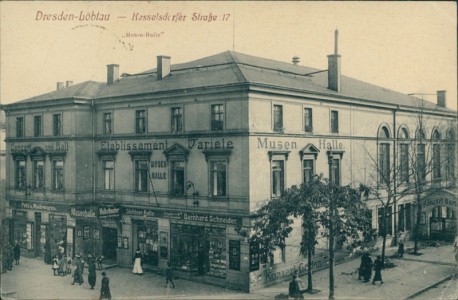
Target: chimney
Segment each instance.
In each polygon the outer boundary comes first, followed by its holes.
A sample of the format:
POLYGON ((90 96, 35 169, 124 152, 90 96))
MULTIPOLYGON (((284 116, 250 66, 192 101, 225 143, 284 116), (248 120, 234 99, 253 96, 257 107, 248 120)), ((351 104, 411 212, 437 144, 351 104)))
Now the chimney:
POLYGON ((117 64, 110 64, 108 65, 107 66, 107 84, 113 84, 113 83, 118 81, 119 79, 119 65, 117 64))
POLYGON ((73 81, 66 81, 66 86, 67 88, 73 85, 73 81))
POLYGON ((158 80, 160 80, 170 75, 170 62, 171 58, 170 56, 166 56, 160 55, 161 56, 157 56, 157 72, 158 80))
POLYGON ((64 87, 64 82, 57 82, 57 90, 63 89, 64 87))
POLYGON ((298 56, 294 56, 292 59, 292 63, 295 65, 298 65, 300 61, 300 58, 298 56))
POLYGON ((437 91, 437 105, 441 107, 446 107, 446 91, 444 90, 439 90, 441 91, 437 91))
POLYGON ((328 88, 335 91, 340 92, 341 90, 341 57, 338 53, 338 31, 336 28, 335 33, 335 49, 334 54, 330 55, 328 55, 328 88))

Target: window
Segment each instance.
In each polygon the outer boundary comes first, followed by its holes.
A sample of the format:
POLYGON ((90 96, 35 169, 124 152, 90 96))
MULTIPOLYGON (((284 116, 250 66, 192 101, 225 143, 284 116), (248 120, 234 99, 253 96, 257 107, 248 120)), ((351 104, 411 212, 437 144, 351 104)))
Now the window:
POLYGON ((182 108, 180 107, 174 107, 176 108, 171 108, 171 131, 175 133, 179 133, 182 132, 182 123, 183 119, 182 112, 182 108))
POLYGON ((55 190, 63 190, 64 186, 63 184, 64 176, 64 164, 63 160, 53 160, 52 163, 52 189, 55 190))
POLYGON ((136 133, 145 133, 146 131, 146 121, 145 123, 146 114, 145 110, 137 110, 136 113, 136 133))
POLYGON ((217 104, 211 106, 211 130, 213 131, 224 130, 224 108, 223 104, 217 104))
POLYGON ((103 174, 104 190, 113 190, 114 188, 114 161, 112 160, 104 160, 103 163, 103 174))
POLYGON ((135 160, 135 188, 134 188, 136 192, 147 192, 148 190, 148 161, 146 160, 135 160))
POLYGON ((400 171, 399 169, 400 174, 400 178, 401 182, 408 182, 409 180, 409 145, 407 144, 400 144, 400 171))
POLYGON ((15 182, 16 188, 19 189, 24 189, 26 186, 26 179, 25 160, 16 160, 16 171, 15 176, 16 174, 15 182))
POLYGON ((37 137, 41 136, 42 134, 42 118, 39 114, 38 116, 34 116, 34 136, 37 137))
POLYGON ((112 134, 112 114, 110 113, 104 113, 103 116, 103 134, 107 135, 112 134))
POLYGON ((16 120, 16 137, 24 137, 24 118, 22 117, 17 117, 16 120))
POLYGON ((331 116, 330 121, 331 129, 331 133, 338 133, 339 131, 339 124, 338 111, 332 110, 331 111, 331 116))
POLYGON ((447 142, 447 146, 446 150, 447 154, 446 173, 449 180, 455 178, 455 139, 454 132, 450 129, 447 133, 447 138, 446 136, 447 142))
POLYGON ((184 195, 185 189, 185 162, 183 161, 172 161, 171 164, 171 186, 170 188, 171 194, 176 195, 184 195))
POLYGON ((330 182, 338 186, 340 186, 341 182, 340 184, 340 159, 336 158, 332 158, 332 161, 330 167, 330 171, 329 169, 330 176, 329 178, 330 182))
POLYGON ((306 184, 311 181, 314 175, 315 175, 314 164, 314 160, 310 159, 307 159, 303 160, 303 182, 306 184))
POLYGON ((274 112, 274 117, 273 115, 274 123, 274 131, 283 131, 283 107, 280 105, 275 105, 273 106, 274 112))
POLYGON ((433 161, 432 162, 432 174, 433 180, 435 180, 440 179, 441 175, 441 166, 440 143, 440 135, 438 131, 434 131, 432 138, 433 140, 433 147, 432 152, 433 150, 432 157, 433 161))
POLYGON ((44 187, 44 161, 42 160, 34 160, 33 163, 33 180, 32 185, 33 183, 33 189, 43 189, 44 187))
POLYGON ((227 165, 226 161, 211 161, 210 164, 210 183, 211 195, 214 196, 226 196, 226 189, 227 169, 227 165))
POLYGON ((379 167, 378 165, 379 171, 379 183, 389 185, 391 181, 390 174, 390 144, 386 143, 380 143, 379 146, 379 167))
POLYGON ((313 120, 312 109, 310 108, 305 108, 304 111, 304 131, 309 133, 313 132, 313 120))
POLYGON ((390 144, 386 141, 390 136, 389 132, 386 126, 380 128, 378 134, 378 138, 382 140, 379 144, 379 157, 378 161, 379 179, 379 183, 388 185, 391 183, 390 172, 390 144))
POLYGON ((424 181, 426 178, 426 171, 425 152, 425 144, 417 144, 417 175, 416 173, 417 178, 420 182, 424 181))
POLYGON ((282 193, 284 190, 284 161, 282 160, 273 160, 272 163, 272 196, 275 197, 280 197, 282 193))
POLYGON ((61 114, 54 114, 53 117, 53 134, 54 136, 58 136, 62 135, 62 123, 61 114))

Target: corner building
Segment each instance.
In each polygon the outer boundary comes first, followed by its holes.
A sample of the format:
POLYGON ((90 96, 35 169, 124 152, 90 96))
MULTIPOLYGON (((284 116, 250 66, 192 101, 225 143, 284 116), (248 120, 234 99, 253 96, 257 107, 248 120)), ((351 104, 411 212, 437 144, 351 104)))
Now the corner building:
MULTIPOLYGON (((27 256, 43 256, 46 240, 51 243, 53 254, 64 241, 67 252, 100 255, 122 266, 131 267, 134 251, 139 247, 145 258, 145 268, 163 270, 169 260, 175 268, 177 276, 248 291, 288 279, 293 270, 306 271, 306 261, 299 253, 299 237, 295 235, 286 240, 286 248, 273 252, 268 266, 260 256, 255 245, 249 245, 248 239, 254 214, 265 201, 278 196, 289 186, 301 183, 317 173, 329 174, 337 184, 357 184, 370 181, 369 160, 366 149, 376 157, 385 157, 379 152, 381 143, 391 159, 397 155, 399 134, 405 127, 412 136, 415 130, 411 117, 420 99, 351 79, 340 74, 340 54, 329 55, 329 72, 228 51, 186 63, 172 65, 170 56, 157 56, 157 68, 140 73, 119 75, 119 65, 107 65, 107 82, 59 83, 56 91, 4 106, 7 117, 7 215, 11 223, 11 240, 19 241, 27 256)), ((436 129, 442 137, 451 136, 456 150, 456 112, 445 107, 445 92, 441 92, 444 103, 424 103, 427 114, 437 122, 436 129)), ((457 157, 452 157, 453 168, 444 169, 440 188, 453 191, 457 157)), ((404 231, 413 230, 414 210, 409 199, 402 201, 404 231)), ((378 201, 368 201, 372 209, 373 227, 378 229, 378 201)), ((429 215, 439 205, 451 205, 432 201, 433 208, 426 208, 429 215)), ((448 215, 456 226, 456 208, 448 215)), ((425 223, 425 235, 430 233, 425 223)))

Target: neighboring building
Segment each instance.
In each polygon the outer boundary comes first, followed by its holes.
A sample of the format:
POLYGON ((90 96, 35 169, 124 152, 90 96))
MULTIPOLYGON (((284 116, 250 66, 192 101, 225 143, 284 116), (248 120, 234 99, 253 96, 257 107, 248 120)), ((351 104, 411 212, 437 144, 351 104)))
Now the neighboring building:
MULTIPOLYGON (((412 115, 418 114, 418 104, 423 102, 424 112, 435 125, 427 127, 426 138, 437 137, 438 143, 445 143, 444 137, 450 137, 449 152, 442 152, 450 164, 440 163, 441 173, 436 182, 445 190, 453 191, 456 175, 456 111, 445 108, 445 92, 438 92, 440 101, 437 105, 340 75, 340 54, 329 55, 329 72, 229 51, 186 63, 172 65, 170 57, 158 56, 156 69, 136 74, 124 74, 119 78, 119 65, 107 65, 107 83, 88 81, 77 85, 58 83, 58 90, 4 106, 7 116, 7 192, 8 214, 12 221, 12 239, 19 240, 27 255, 42 256, 45 241, 50 240, 55 254, 59 243, 64 242, 68 252, 105 256, 123 266, 130 266, 137 246, 145 255, 145 264, 162 270, 170 259, 179 276, 249 291, 288 278, 293 269, 304 269, 297 238, 288 239, 284 250, 273 253, 273 268, 264 268, 255 246, 247 243, 253 215, 265 201, 278 196, 288 187, 305 181, 315 174, 323 173, 338 184, 372 183, 369 152, 387 165, 398 155, 400 142, 414 136, 416 128, 412 115)), ((457 219, 452 196, 431 201, 425 208, 425 223, 439 205, 453 209, 440 208, 442 220, 457 219)), ((403 231, 410 231, 414 223, 413 197, 405 197, 397 204, 403 231)), ((370 200, 373 224, 377 229, 379 216, 376 200, 370 200)), ((431 233, 425 224, 426 234, 431 233)))

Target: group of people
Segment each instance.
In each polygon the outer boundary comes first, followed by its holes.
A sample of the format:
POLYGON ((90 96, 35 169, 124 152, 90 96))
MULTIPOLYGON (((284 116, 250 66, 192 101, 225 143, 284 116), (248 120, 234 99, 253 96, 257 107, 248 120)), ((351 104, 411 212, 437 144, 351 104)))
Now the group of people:
POLYGON ((365 252, 362 256, 360 266, 358 272, 358 280, 364 279, 362 280, 365 282, 369 282, 372 276, 372 268, 375 272, 375 274, 372 281, 372 285, 379 281, 383 284, 382 275, 381 276, 381 271, 383 268, 383 263, 379 254, 374 262, 373 263, 369 253, 365 252))
POLYGON ((19 265, 20 258, 21 252, 20 247, 18 243, 17 242, 14 246, 10 244, 5 247, 5 251, 2 253, 4 253, 2 257, 3 258, 2 265, 3 269, 2 272, 5 272, 9 270, 11 271, 13 269, 13 265, 19 265))

